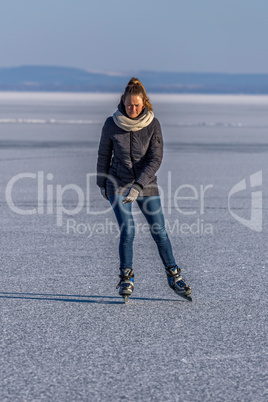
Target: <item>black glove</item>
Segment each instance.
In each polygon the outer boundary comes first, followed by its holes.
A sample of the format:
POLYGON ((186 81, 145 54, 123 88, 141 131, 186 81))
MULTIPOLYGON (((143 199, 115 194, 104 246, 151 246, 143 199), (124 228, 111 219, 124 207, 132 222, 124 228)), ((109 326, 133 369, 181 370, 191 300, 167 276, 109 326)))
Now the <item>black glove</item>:
POLYGON ((103 199, 104 197, 107 201, 108 199, 106 192, 106 188, 105 187, 101 187, 100 190, 101 194, 103 197, 103 199))

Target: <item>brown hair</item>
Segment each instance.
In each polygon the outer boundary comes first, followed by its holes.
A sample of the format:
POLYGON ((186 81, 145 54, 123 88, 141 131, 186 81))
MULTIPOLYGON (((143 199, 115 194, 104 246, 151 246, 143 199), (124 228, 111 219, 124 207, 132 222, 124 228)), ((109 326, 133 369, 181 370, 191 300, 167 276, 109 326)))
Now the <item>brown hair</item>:
POLYGON ((145 89, 143 85, 140 81, 140 80, 134 77, 132 77, 128 83, 121 97, 121 101, 125 104, 125 100, 128 95, 134 95, 141 96, 143 100, 144 108, 146 107, 151 111, 153 110, 153 106, 150 102, 145 89))

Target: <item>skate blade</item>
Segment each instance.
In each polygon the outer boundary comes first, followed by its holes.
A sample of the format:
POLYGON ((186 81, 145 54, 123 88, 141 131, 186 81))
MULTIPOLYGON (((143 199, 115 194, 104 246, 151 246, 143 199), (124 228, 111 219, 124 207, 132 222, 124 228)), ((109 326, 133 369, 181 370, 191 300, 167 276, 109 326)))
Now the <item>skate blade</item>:
POLYGON ((179 295, 179 296, 186 300, 190 302, 192 302, 192 298, 191 295, 186 296, 188 295, 177 294, 179 295))
POLYGON ((191 293, 187 295, 186 293, 177 291, 175 289, 175 293, 184 299, 190 302, 192 302, 192 300, 191 293))
POLYGON ((130 295, 122 295, 124 302, 124 304, 126 304, 130 301, 129 300, 130 295))

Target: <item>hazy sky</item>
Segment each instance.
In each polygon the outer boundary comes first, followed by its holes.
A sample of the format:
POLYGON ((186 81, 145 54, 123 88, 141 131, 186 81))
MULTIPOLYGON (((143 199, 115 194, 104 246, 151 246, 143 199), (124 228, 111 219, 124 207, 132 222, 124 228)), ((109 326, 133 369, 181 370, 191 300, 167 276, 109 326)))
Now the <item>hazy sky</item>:
POLYGON ((268 0, 52 0, 0 0, 0 67, 27 65, 55 65, 77 67, 93 71, 114 71, 133 72, 141 70, 196 72, 268 73, 268 0))

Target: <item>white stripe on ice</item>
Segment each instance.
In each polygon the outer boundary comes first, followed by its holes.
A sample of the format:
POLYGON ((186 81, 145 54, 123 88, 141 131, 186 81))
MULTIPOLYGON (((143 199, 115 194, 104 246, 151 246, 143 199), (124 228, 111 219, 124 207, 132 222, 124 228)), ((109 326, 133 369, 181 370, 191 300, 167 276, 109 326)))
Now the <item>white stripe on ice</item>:
MULTIPOLYGON (((0 91, 0 104, 12 103, 15 101, 22 101, 25 103, 39 102, 43 103, 64 102, 101 102, 105 101, 118 103, 120 97, 120 93, 86 93, 52 92, 16 92, 0 91)), ((215 104, 251 104, 268 105, 268 95, 264 95, 222 94, 157 94, 151 93, 150 96, 152 103, 156 102, 163 103, 180 103, 215 104)))
POLYGON ((22 118, 16 119, 10 119, 2 118, 4 119, 0 119, 0 124, 74 124, 72 125, 79 124, 99 124, 99 122, 90 120, 65 120, 47 119, 49 120, 41 119, 26 119, 22 118))

